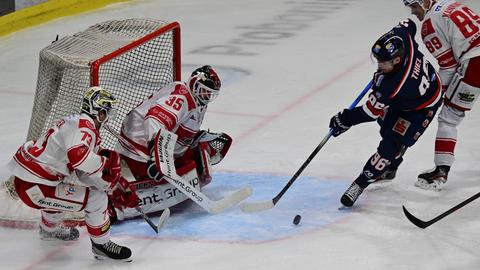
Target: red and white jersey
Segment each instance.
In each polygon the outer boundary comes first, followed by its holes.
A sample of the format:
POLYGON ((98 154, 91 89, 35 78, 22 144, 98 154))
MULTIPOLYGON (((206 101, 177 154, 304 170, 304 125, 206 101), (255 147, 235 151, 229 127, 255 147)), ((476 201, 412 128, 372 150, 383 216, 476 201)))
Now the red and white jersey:
POLYGON ((441 0, 436 2, 426 14, 423 21, 421 34, 423 41, 430 52, 437 60, 440 67, 440 76, 442 80, 442 84, 445 86, 449 84, 456 69, 463 62, 480 55, 480 17, 469 8, 453 0, 441 0))
POLYGON ((65 178, 70 176, 74 171, 84 176, 86 174, 94 179, 98 178, 100 182, 99 185, 103 186, 108 184, 101 179, 102 170, 105 162, 105 158, 97 154, 98 147, 100 143, 100 137, 92 119, 86 114, 74 115, 63 118, 53 127, 48 130, 41 138, 36 141, 28 141, 20 147, 8 165, 13 174, 24 181, 52 186, 60 184, 65 178))
POLYGON ((129 113, 124 120, 122 127, 120 136, 130 143, 130 146, 120 140, 116 147, 116 151, 120 154, 136 160, 145 162, 144 158, 138 155, 136 151, 141 151, 148 155, 148 142, 153 140, 158 131, 162 128, 174 133, 178 136, 174 151, 174 159, 183 155, 199 130, 204 118, 206 110, 206 106, 197 106, 193 97, 187 85, 182 82, 172 82, 156 92, 129 113))

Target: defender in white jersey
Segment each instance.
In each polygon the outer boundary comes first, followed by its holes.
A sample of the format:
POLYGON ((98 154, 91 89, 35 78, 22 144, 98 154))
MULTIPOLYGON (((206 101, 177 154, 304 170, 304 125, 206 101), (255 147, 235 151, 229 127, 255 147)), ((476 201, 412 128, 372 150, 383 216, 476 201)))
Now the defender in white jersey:
POLYGON ((14 176, 14 186, 19 197, 27 206, 41 210, 40 235, 43 240, 77 240, 80 232, 75 228, 66 228, 61 225, 62 218, 66 211, 75 212, 84 210, 87 230, 90 236, 94 256, 98 259, 106 258, 130 261, 131 253, 130 249, 116 244, 110 240, 110 225, 107 213, 107 192, 115 187, 120 180, 120 160, 118 154, 112 151, 104 150, 99 151, 100 140, 99 129, 114 113, 117 101, 113 95, 99 87, 92 87, 86 92, 81 110, 81 114, 64 117, 37 140, 27 142, 20 147, 8 165, 14 176), (75 173, 82 185, 68 184, 68 180, 72 178, 75 173))
MULTIPOLYGON (((124 120, 116 150, 128 166, 136 181, 131 182, 131 187, 139 195, 139 206, 147 213, 157 212, 186 200, 187 197, 162 178, 163 174, 156 168, 152 153, 155 135, 162 130, 174 133, 178 136, 174 149, 175 166, 179 175, 198 189, 211 181, 210 170, 210 165, 219 163, 226 154, 233 140, 225 133, 216 134, 200 130, 207 108, 208 103, 214 100, 219 94, 221 82, 215 70, 207 65, 195 70, 191 75, 187 83, 176 81, 165 86, 131 111, 124 120), (146 159, 145 155, 153 158, 146 159)), ((136 211, 125 207, 113 195, 111 201, 111 214, 119 220, 139 215, 136 211)))
POLYGON ((404 4, 410 8, 412 13, 422 22, 421 34, 423 41, 430 52, 438 61, 443 88, 445 92, 444 103, 438 118, 438 128, 436 136, 434 160, 436 167, 419 175, 415 186, 425 189, 441 190, 446 182, 450 168, 454 161, 454 151, 457 140, 457 127, 465 116, 465 112, 471 110, 475 101, 480 93, 480 16, 466 6, 453 0, 443 0, 439 1, 429 0, 403 0, 404 4))

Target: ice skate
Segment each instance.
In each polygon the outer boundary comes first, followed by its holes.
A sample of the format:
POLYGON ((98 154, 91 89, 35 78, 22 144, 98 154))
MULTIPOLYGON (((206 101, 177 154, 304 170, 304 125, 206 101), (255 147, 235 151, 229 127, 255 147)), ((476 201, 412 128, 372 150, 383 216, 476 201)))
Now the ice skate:
POLYGON ((111 241, 104 244, 97 244, 92 241, 92 251, 96 259, 100 260, 104 260, 106 259, 123 261, 128 262, 132 261, 131 255, 131 251, 128 247, 121 246, 111 241))
POLYGON ((79 233, 78 229, 71 227, 73 228, 69 228, 61 226, 60 226, 55 230, 51 232, 47 231, 41 226, 40 225, 39 235, 40 233, 40 238, 43 240, 51 241, 55 240, 70 241, 77 240, 79 237, 79 233))
POLYGON ((426 190, 433 190, 438 191, 442 190, 447 181, 448 177, 448 173, 450 169, 450 166, 438 166, 434 168, 419 175, 418 174, 418 179, 416 183, 415 182, 415 186, 426 190))
POLYGON ((394 170, 387 169, 382 175, 375 180, 372 184, 386 183, 390 182, 395 178, 397 170, 396 169, 394 170))
POLYGON ((341 197, 341 202, 344 206, 349 207, 353 206, 353 205, 363 191, 363 187, 362 189, 357 183, 353 182, 350 186, 341 197))

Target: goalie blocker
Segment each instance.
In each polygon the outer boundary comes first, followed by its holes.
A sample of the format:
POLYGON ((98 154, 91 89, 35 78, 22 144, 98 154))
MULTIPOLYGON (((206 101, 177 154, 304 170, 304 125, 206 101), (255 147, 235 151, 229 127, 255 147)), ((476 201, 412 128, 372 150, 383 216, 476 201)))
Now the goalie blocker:
MULTIPOLYGON (((180 158, 174 161, 176 172, 184 181, 189 183, 196 189, 200 191, 202 187, 210 183, 212 179, 211 172, 211 166, 219 163, 225 156, 228 151, 232 141, 231 137, 224 133, 217 134, 204 131, 200 131, 197 137, 197 142, 195 147, 191 148, 180 158)), ((160 181, 154 181, 144 174, 147 165, 124 156, 121 157, 126 163, 132 172, 136 180, 129 182, 130 189, 135 191, 138 196, 138 206, 146 213, 155 213, 183 202, 189 198, 183 193, 171 184, 167 182, 165 178, 160 181)), ((120 220, 132 218, 139 216, 139 212, 132 208, 126 207, 119 198, 111 194, 109 202, 109 211, 113 219, 120 220)))

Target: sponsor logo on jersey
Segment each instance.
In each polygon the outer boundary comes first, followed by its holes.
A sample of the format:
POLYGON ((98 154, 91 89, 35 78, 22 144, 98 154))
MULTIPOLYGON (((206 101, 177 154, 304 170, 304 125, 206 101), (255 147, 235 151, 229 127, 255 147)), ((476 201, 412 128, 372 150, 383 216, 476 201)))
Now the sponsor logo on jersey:
POLYGON ((368 170, 366 170, 363 172, 366 177, 370 179, 371 178, 375 175, 374 174, 368 170))
POLYGON ((70 186, 66 191, 66 196, 73 195, 74 195, 75 191, 75 187, 74 186, 70 186))
POLYGON ((393 131, 403 136, 404 135, 405 135, 411 123, 408 121, 402 118, 398 118, 398 119, 394 126, 393 127, 393 131))
POLYGON ((453 53, 453 51, 454 50, 450 49, 439 55, 436 57, 438 61, 439 66, 443 69, 449 69, 447 68, 455 67, 457 64, 457 62, 453 53))
POLYGON ((431 19, 427 19, 422 25, 422 28, 421 33, 422 39, 425 39, 425 37, 431 34, 435 33, 435 31, 432 24, 431 19))
POLYGON ((421 135, 421 133, 420 132, 416 132, 413 138, 416 142, 421 135))
POLYGON ((460 100, 466 102, 473 102, 475 99, 475 95, 470 93, 458 93, 459 97, 460 100))
POLYGON ((427 119, 423 121, 422 126, 422 127, 427 128, 429 124, 430 121, 427 119))
POLYGON ((68 210, 72 210, 73 208, 74 207, 70 205, 66 205, 55 202, 45 199, 40 199, 37 201, 37 205, 47 208, 61 209, 68 210))

